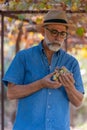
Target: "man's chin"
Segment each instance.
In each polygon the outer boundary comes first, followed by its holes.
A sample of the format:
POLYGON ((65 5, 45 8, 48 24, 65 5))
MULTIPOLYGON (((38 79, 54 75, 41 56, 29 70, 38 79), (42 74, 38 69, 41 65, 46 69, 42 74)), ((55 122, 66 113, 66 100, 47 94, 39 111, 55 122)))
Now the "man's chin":
POLYGON ((53 47, 55 46, 49 46, 49 49, 52 51, 56 52, 61 49, 59 48, 61 47, 57 46, 53 47))

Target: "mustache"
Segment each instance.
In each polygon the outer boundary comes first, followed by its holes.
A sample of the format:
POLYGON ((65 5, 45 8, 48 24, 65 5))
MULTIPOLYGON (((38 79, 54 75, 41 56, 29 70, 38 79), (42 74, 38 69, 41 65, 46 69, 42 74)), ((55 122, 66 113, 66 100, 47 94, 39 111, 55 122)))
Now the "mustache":
POLYGON ((59 45, 60 47, 61 43, 57 41, 53 41, 55 42, 49 42, 48 45, 59 45))

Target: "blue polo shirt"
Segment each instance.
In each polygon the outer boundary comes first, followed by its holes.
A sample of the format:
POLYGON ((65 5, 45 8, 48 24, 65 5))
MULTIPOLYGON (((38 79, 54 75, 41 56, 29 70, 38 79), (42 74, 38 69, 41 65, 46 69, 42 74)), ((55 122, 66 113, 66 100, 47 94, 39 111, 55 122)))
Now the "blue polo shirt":
MULTIPOLYGON (((14 123, 13 130, 70 130, 70 116, 69 99, 65 90, 63 86, 59 87, 61 88, 56 89, 44 88, 24 98, 20 98, 18 101, 18 105, 15 122, 14 123)), ((53 55, 51 63, 51 64, 49 67, 48 61, 43 48, 42 45, 42 41, 40 44, 34 47, 18 52, 14 59, 13 60, 3 79, 3 80, 6 86, 8 83, 9 82, 13 82, 11 83, 22 85, 31 83, 42 78, 48 74, 54 71, 55 67, 60 67, 64 66, 73 74, 75 81, 75 85, 76 89, 82 93, 84 92, 83 85, 80 72, 79 65, 76 59, 72 56, 68 54, 64 51, 61 49, 53 55)))

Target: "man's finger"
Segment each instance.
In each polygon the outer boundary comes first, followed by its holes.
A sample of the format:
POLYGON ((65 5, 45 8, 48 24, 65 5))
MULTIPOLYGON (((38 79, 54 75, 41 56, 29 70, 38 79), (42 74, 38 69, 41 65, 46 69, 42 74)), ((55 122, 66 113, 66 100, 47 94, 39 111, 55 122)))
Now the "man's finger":
POLYGON ((54 71, 52 74, 51 72, 48 76, 50 79, 55 73, 54 71))

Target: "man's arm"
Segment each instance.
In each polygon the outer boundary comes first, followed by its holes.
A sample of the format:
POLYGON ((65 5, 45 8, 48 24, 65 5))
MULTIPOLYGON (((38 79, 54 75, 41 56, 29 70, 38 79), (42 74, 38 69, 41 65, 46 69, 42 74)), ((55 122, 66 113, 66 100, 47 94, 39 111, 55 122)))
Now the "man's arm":
POLYGON ((72 74, 68 73, 67 74, 63 74, 59 77, 60 81, 65 88, 66 91, 69 99, 73 105, 77 107, 81 105, 83 98, 83 94, 81 93, 76 89, 74 84, 75 82, 72 74))
POLYGON ((83 94, 77 90, 76 89, 74 85, 73 86, 67 87, 65 87, 66 91, 68 95, 68 97, 72 104, 77 107, 81 105, 83 98, 83 94), (71 87, 71 88, 70 89, 70 87, 71 87))
POLYGON ((8 87, 7 94, 8 99, 16 99, 25 97, 37 91, 38 91, 43 88, 43 85, 42 85, 40 80, 37 81, 30 84, 24 85, 16 85, 12 83, 8 83, 8 87))
POLYGON ((8 87, 7 94, 8 99, 17 99, 25 97, 30 95, 34 93, 35 92, 39 91, 41 89, 46 87, 49 88, 57 88, 61 86, 61 85, 62 84, 57 81, 51 81, 51 77, 52 77, 54 73, 52 73, 48 75, 41 79, 29 84, 25 85, 16 85, 12 83, 8 83, 8 87))

